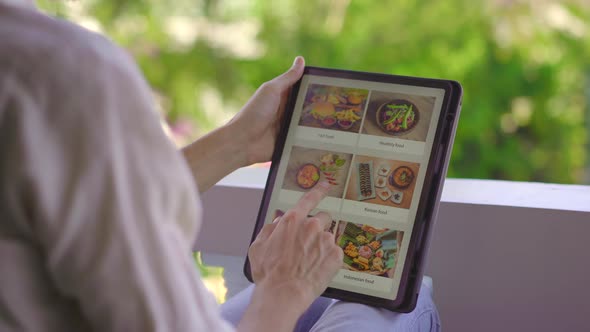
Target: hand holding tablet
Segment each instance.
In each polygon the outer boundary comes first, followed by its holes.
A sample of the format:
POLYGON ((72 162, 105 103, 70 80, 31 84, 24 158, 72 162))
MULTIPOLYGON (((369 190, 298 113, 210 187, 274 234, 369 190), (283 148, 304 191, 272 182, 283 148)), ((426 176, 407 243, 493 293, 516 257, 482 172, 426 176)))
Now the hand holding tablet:
MULTIPOLYGON (((273 156, 271 167, 253 238, 282 211, 288 210, 297 204, 300 197, 314 191, 320 183, 330 183, 324 198, 312 212, 324 211, 330 214, 335 235, 331 240, 342 252, 341 266, 323 295, 403 312, 411 311, 415 305, 423 273, 425 258, 437 211, 460 109, 462 93, 459 83, 452 81, 306 67, 300 81, 293 86, 273 156)), ((252 280, 250 264, 247 260, 245 268, 245 275, 252 280)), ((311 254, 306 250, 302 256, 311 254)))

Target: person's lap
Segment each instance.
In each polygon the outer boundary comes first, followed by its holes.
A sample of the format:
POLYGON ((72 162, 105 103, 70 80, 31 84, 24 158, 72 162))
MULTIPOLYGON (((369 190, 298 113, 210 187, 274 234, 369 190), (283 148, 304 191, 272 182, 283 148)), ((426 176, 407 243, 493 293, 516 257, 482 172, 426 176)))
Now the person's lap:
MULTIPOLYGON (((416 308, 413 312, 407 314, 397 313, 360 304, 340 301, 319 297, 301 317, 297 323, 295 330, 299 332, 338 331, 360 331, 364 329, 383 331, 440 331, 440 321, 436 307, 432 299, 432 290, 430 282, 423 282, 416 308)), ((251 286, 225 302, 221 307, 222 316, 235 326, 241 318, 249 302, 254 286, 251 286)))

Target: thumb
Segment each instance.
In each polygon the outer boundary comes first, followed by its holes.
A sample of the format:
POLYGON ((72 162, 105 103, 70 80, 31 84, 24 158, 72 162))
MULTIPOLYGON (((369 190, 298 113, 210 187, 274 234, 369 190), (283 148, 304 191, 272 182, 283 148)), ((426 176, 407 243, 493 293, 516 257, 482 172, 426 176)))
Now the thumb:
POLYGON ((297 56, 295 59, 291 68, 281 75, 273 79, 272 82, 276 85, 278 89, 283 90, 287 89, 297 82, 302 76, 305 65, 305 59, 301 56, 297 56))

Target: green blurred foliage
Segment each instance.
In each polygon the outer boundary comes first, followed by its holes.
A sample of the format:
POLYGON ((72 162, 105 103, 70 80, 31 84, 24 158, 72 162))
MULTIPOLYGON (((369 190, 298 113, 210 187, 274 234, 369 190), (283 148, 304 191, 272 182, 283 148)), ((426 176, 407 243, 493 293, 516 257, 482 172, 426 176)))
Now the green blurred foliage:
POLYGON ((205 278, 213 276, 221 276, 223 272, 223 268, 219 267, 212 266, 208 266, 203 263, 200 252, 193 252, 192 254, 195 265, 199 270, 201 277, 205 278))
POLYGON ((158 101, 172 126, 187 120, 195 126, 192 134, 197 136, 217 126, 239 108, 261 83, 283 72, 296 55, 304 55, 309 65, 459 80, 464 85, 464 103, 449 172, 452 177, 481 178, 568 183, 588 182, 588 101, 590 92, 590 7, 586 1, 510 0, 477 1, 467 0, 428 1, 424 0, 320 0, 312 2, 291 0, 274 1, 256 0, 176 0, 72 0, 66 1, 44 0, 37 3, 46 11, 101 30, 132 53, 158 96, 158 101))

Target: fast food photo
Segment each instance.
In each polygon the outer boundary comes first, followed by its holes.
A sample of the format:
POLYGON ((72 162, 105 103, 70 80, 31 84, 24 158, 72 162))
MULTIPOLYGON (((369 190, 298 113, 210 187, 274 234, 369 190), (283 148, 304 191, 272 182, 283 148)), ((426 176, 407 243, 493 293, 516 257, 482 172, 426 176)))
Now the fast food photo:
POLYGON ((360 125, 369 90, 324 85, 318 84, 310 84, 308 88, 299 125, 317 128, 329 129, 359 133, 360 125))

